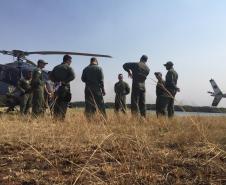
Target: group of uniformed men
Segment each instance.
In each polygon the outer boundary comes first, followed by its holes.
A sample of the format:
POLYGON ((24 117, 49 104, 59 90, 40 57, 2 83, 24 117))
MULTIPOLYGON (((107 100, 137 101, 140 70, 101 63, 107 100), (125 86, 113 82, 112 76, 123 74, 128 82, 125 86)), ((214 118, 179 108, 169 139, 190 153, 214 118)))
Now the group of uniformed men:
POLYGON ((54 117, 63 120, 65 117, 68 105, 71 99, 70 82, 75 79, 75 75, 70 65, 72 61, 72 57, 68 55, 64 55, 62 64, 56 66, 52 71, 48 73, 48 80, 44 79, 43 71, 42 71, 47 63, 43 60, 38 60, 36 69, 27 73, 27 75, 18 82, 18 88, 21 92, 20 109, 21 114, 27 114, 30 107, 32 107, 32 113, 35 117, 44 115, 45 109, 49 106, 53 113, 54 117))
MULTIPOLYGON (((168 117, 174 117, 174 101, 176 93, 181 90, 177 87, 178 73, 174 70, 173 66, 174 64, 170 61, 163 65, 166 67, 167 73, 164 81, 162 77, 162 73, 156 71, 155 75, 158 81, 156 87, 156 111, 157 117, 166 115, 166 112, 168 112, 168 117)), ((146 63, 148 61, 148 57, 144 54, 140 59, 140 61, 136 63, 125 63, 123 66, 124 70, 127 72, 129 77, 132 78, 132 82, 131 105, 131 112, 133 115, 137 115, 140 113, 141 116, 146 117, 145 93, 146 91, 145 85, 145 81, 150 71, 146 63)), ((115 111, 117 112, 121 109, 125 114, 126 104, 126 96, 130 91, 129 87, 127 83, 123 81, 123 77, 120 73, 118 77, 119 81, 115 85, 115 91, 116 95, 115 100, 115 111)))
MULTIPOLYGON (((44 115, 45 109, 48 105, 53 112, 54 117, 63 120, 65 117, 68 105, 71 99, 70 82, 76 77, 70 65, 72 61, 72 57, 68 55, 64 55, 62 64, 56 66, 52 71, 48 73, 48 80, 44 80, 42 71, 47 63, 41 59, 37 63, 37 67, 34 71, 30 71, 24 78, 19 81, 18 88, 21 92, 20 110, 22 114, 27 114, 31 106, 33 115, 37 116, 44 115)), ((81 79, 85 84, 85 114, 88 120, 96 113, 98 112, 105 118, 107 117, 105 107, 103 96, 106 94, 104 86, 104 77, 102 69, 98 64, 98 60, 94 57, 90 59, 90 63, 83 71, 81 79)), ((150 70, 146 64, 148 60, 147 56, 143 55, 139 62, 131 63, 125 63, 122 68, 127 72, 129 77, 132 78, 131 107, 131 111, 132 115, 141 115, 142 117, 146 117, 145 95, 146 90, 145 86, 145 82, 150 70)), ((178 75, 174 69, 172 62, 168 62, 164 65, 168 71, 164 81, 160 72, 156 72, 155 75, 158 80, 156 88, 156 112, 157 116, 166 115, 166 110, 168 110, 168 117, 172 117, 174 114, 174 98, 179 89, 177 86, 178 75)), ((115 84, 114 89, 116 94, 115 99, 115 112, 117 113, 121 111, 126 114, 126 97, 130 92, 130 87, 123 79, 123 75, 119 73, 118 78, 119 81, 115 84)))

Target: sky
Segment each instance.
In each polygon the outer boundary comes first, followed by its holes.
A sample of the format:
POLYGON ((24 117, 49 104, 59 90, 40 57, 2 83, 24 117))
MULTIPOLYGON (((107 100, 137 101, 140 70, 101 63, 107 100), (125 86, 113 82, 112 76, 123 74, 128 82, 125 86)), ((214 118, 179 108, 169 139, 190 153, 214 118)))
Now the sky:
MULTIPOLYGON (((125 81, 131 84, 131 80, 121 66, 126 62, 138 62, 142 54, 146 54, 149 58, 148 65, 150 68, 150 74, 146 82, 147 95, 146 95, 147 103, 155 103, 155 81, 154 72, 162 72, 165 77, 166 71, 163 64, 169 61, 173 61, 175 68, 179 75, 178 86, 182 91, 176 95, 177 104, 183 104, 197 106, 210 106, 213 98, 208 95, 207 91, 212 89, 209 82, 211 78, 215 79, 222 91, 226 93, 226 20, 226 0, 220 0, 106 0, 22 0, 18 1, 12 0, 1 0, 0 13, 0 50, 9 50, 18 49, 27 51, 48 50, 57 50, 106 54, 112 55, 113 59, 98 58, 99 64, 103 69, 105 80, 105 84, 106 92, 105 101, 110 102, 114 101, 114 85, 117 81, 117 77, 118 73, 123 73, 125 81)), ((71 84, 73 96, 73 101, 84 101, 84 85, 81 81, 81 76, 83 68, 89 64, 90 57, 73 56, 73 62, 72 66, 76 74, 76 78, 71 84)), ((56 65, 62 62, 62 56, 48 56, 34 55, 28 57, 35 61, 42 59, 48 61, 47 70, 51 70, 56 65)), ((2 64, 14 61, 12 57, 0 55, 0 63, 2 64)), ((222 100, 219 105, 221 107, 226 107, 226 100, 222 100)), ((128 102, 130 102, 130 97, 128 97, 128 102)))

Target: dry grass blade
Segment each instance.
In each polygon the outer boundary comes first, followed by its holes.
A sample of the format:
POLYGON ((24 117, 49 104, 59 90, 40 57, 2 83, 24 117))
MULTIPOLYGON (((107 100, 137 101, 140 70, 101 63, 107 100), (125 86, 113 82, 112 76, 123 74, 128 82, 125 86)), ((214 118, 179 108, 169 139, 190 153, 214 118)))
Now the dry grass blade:
POLYGON ((57 168, 52 164, 53 163, 49 160, 44 156, 35 148, 31 145, 27 143, 21 139, 20 140, 21 142, 28 146, 36 152, 38 156, 39 156, 45 160, 54 168, 57 168))
POLYGON ((66 120, 62 123, 53 121, 50 114, 44 117, 35 119, 31 117, 22 117, 16 114, 1 115, 0 130, 0 185, 25 184, 57 184, 61 185, 74 184, 98 184, 102 185, 106 184, 115 185, 126 184, 193 184, 197 185, 202 184, 226 184, 226 138, 225 134, 226 130, 226 126, 225 117, 204 117, 196 116, 191 118, 178 116, 173 119, 157 119, 153 114, 148 114, 147 119, 143 120, 133 118, 128 112, 127 116, 121 115, 115 115, 113 111, 109 110, 106 125, 100 115, 91 121, 87 121, 82 110, 69 109, 66 120))
POLYGON ((107 139, 113 135, 113 133, 110 134, 103 139, 99 145, 98 143, 98 146, 94 151, 90 157, 87 161, 79 174, 75 180, 73 184, 74 185, 75 185, 83 172, 88 164, 89 164, 90 161, 97 151, 97 150, 101 148, 101 146, 107 139))

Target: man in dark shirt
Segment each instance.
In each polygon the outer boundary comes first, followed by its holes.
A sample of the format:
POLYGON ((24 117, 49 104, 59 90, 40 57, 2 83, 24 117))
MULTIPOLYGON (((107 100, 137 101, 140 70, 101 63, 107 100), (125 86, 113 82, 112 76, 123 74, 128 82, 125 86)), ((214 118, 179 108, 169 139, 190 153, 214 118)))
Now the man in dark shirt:
POLYGON ((148 57, 145 55, 144 55, 140 58, 140 62, 136 63, 125 63, 123 66, 124 70, 128 72, 129 78, 130 76, 133 80, 132 85, 131 104, 131 110, 132 114, 136 114, 137 115, 140 111, 141 116, 146 117, 145 95, 145 90, 146 92, 145 86, 145 82, 146 78, 148 75, 150 70, 146 64, 148 57))
POLYGON ((75 78, 75 74, 73 70, 70 66, 72 62, 72 57, 69 55, 64 55, 63 60, 63 62, 55 67, 52 72, 54 74, 49 74, 53 76, 52 77, 56 79, 56 82, 61 84, 55 93, 56 97, 56 101, 53 108, 54 118, 61 120, 64 120, 65 118, 69 102, 71 101, 71 97, 70 82, 74 80, 75 78))
POLYGON ((104 76, 102 70, 102 68, 98 66, 98 62, 96 58, 92 57, 90 61, 90 65, 87 66, 83 71, 81 79, 86 84, 85 89, 85 113, 88 119, 89 119, 95 114, 98 109, 104 117, 106 117, 106 113, 105 108, 103 96, 105 95, 104 82, 104 76))
POLYGON ((116 92, 115 101, 115 111, 116 113, 120 111, 120 110, 124 113, 126 113, 126 94, 127 96, 130 92, 130 89, 128 84, 124 81, 123 80, 123 76, 124 75, 120 74, 119 73, 118 78, 119 81, 115 84, 114 88, 115 94, 116 92))
POLYGON ((168 97, 167 100, 167 104, 168 116, 169 118, 174 116, 174 101, 176 93, 180 91, 178 87, 177 86, 178 75, 176 71, 174 70, 173 66, 174 64, 170 61, 163 65, 165 66, 167 71, 168 71, 166 75, 165 82, 165 88, 167 89, 167 93, 168 97))

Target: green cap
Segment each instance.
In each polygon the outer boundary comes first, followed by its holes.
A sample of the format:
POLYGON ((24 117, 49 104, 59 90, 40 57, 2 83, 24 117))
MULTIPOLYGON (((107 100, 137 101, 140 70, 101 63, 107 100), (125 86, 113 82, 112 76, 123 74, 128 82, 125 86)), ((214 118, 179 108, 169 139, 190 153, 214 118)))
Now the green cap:
POLYGON ((165 64, 164 65, 164 66, 168 66, 172 67, 174 65, 173 62, 169 61, 165 64))
POLYGON ((40 64, 46 64, 44 65, 48 64, 48 63, 41 59, 40 60, 39 59, 37 63, 40 64))

